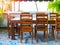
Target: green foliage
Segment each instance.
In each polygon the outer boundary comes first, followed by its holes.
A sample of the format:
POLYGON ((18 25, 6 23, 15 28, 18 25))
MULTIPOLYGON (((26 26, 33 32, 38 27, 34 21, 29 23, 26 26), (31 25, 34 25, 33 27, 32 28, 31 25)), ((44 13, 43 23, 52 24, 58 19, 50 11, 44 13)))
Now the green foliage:
POLYGON ((4 18, 2 17, 4 16, 0 15, 0 19, 4 18))
POLYGON ((3 15, 3 11, 0 7, 0 19, 4 18, 3 17, 2 13, 3 15))
POLYGON ((53 13, 55 9, 57 13, 58 12, 59 14, 60 10, 60 0, 55 0, 57 1, 49 2, 48 5, 48 9, 50 9, 52 10, 53 13))

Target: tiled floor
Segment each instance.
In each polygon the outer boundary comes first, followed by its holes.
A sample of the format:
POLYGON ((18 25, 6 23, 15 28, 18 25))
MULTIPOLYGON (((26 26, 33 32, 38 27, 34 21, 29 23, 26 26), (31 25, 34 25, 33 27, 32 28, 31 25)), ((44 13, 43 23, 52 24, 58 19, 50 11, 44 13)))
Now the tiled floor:
POLYGON ((27 43, 25 39, 27 39, 24 37, 31 35, 28 33, 26 33, 26 36, 24 33, 23 43, 20 43, 20 39, 18 35, 15 36, 15 39, 17 40, 12 40, 9 38, 8 37, 8 30, 4 29, 0 29, 0 45, 60 45, 60 40, 59 42, 60 38, 59 40, 60 36, 60 34, 57 35, 57 41, 55 42, 53 38, 49 35, 49 39, 48 37, 49 41, 47 43, 46 40, 43 36, 43 33, 39 33, 39 41, 40 42, 36 43, 36 39, 34 37, 33 44, 31 42, 31 38, 26 38, 28 39, 27 43))

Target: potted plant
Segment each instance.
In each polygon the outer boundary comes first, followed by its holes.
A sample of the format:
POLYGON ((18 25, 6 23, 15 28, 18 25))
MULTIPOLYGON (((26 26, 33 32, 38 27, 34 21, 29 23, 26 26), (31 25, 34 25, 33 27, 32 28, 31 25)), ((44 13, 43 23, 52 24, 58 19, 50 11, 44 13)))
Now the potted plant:
POLYGON ((4 18, 3 13, 3 11, 0 7, 0 25, 1 27, 2 22, 4 18))
POLYGON ((50 10, 54 13, 55 12, 60 13, 60 0, 56 0, 52 2, 49 2, 48 5, 48 9, 52 9, 50 10))
POLYGON ((3 15, 3 11, 0 7, 0 19, 4 18, 3 17, 2 13, 3 15))

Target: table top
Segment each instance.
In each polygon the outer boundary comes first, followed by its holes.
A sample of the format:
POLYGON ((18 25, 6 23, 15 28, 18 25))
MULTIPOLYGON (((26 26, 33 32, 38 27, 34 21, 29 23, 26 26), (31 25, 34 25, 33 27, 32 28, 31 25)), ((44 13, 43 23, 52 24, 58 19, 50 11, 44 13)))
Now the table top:
MULTIPOLYGON (((20 20, 20 18, 18 17, 14 17, 16 18, 12 18, 11 20, 20 20)), ((36 18, 33 18, 33 20, 36 20, 36 18)))
MULTIPOLYGON (((20 18, 18 17, 14 17, 16 18, 11 19, 11 23, 20 23, 20 18)), ((55 20, 51 19, 52 20, 48 19, 48 23, 51 24, 55 24, 55 20)), ((33 22, 35 25, 36 21, 36 18, 33 18, 33 22)))
POLYGON ((17 18, 13 18, 10 20, 20 20, 20 18, 16 17, 17 18))
MULTIPOLYGON (((14 17, 16 18, 12 18, 11 20, 20 20, 20 18, 18 17, 14 17)), ((55 21, 55 19, 49 19, 47 19, 52 21, 53 20, 55 21)), ((36 18, 33 18, 33 20, 36 20, 36 18)))

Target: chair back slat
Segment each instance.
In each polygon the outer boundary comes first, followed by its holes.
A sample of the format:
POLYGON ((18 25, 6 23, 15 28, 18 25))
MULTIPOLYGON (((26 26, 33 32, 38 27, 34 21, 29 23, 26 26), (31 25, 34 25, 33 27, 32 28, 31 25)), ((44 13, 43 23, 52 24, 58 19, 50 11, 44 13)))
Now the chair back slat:
POLYGON ((52 20, 56 20, 56 14, 58 13, 50 13, 50 19, 52 20))
POLYGON ((56 17, 56 24, 60 24, 60 14, 57 14, 56 17))
POLYGON ((20 17, 20 23, 23 24, 32 24, 32 15, 30 14, 21 14, 20 17))
POLYGON ((60 14, 57 14, 56 17, 56 24, 55 22, 56 26, 55 27, 58 32, 60 29, 60 14))
POLYGON ((36 17, 36 24, 47 24, 48 22, 48 15, 43 13, 44 14, 40 13, 42 14, 39 13, 39 15, 37 12, 36 17))

